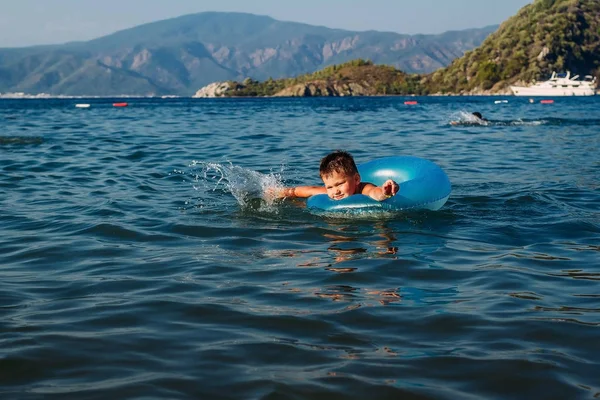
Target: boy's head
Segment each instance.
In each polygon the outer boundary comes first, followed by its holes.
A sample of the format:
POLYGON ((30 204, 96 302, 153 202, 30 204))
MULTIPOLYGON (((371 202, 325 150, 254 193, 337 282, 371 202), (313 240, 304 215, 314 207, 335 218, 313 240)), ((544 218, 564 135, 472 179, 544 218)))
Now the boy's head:
POLYGON ((482 119, 483 118, 481 113, 479 112, 473 112, 472 115, 473 115, 479 119, 482 119))
POLYGON ((360 184, 360 176, 353 158, 349 153, 342 151, 335 151, 322 159, 320 166, 320 175, 325 185, 327 191, 327 195, 334 200, 338 200, 349 196, 355 194, 360 184))

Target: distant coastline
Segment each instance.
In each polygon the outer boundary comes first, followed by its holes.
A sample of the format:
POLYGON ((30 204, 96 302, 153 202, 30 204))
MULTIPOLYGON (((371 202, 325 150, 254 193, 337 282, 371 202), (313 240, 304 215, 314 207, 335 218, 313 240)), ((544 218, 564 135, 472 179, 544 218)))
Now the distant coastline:
POLYGON ((408 74, 389 65, 376 65, 369 60, 358 59, 343 64, 330 66, 316 72, 295 77, 275 80, 271 79, 260 82, 248 78, 241 82, 234 81, 214 82, 198 90, 193 97, 198 98, 239 97, 345 97, 368 96, 419 96, 434 95, 438 96, 501 95, 513 95, 508 86, 503 89, 492 90, 479 88, 457 92, 449 91, 444 92, 439 90, 435 82, 425 76, 417 74, 408 74))
MULTIPOLYGON (((126 99, 206 99, 257 98, 257 96, 223 96, 207 97, 185 96, 162 96, 140 95, 125 95, 103 96, 81 96, 59 95, 39 94, 35 95, 29 94, 14 94, 9 93, 5 94, 0 94, 0 100, 33 100, 80 99, 117 99, 121 98, 126 99)), ((477 96, 486 97, 515 96, 511 93, 492 93, 470 94, 460 94, 446 93, 444 94, 437 93, 433 94, 414 95, 412 94, 383 94, 352 96, 338 96, 341 97, 351 97, 355 98, 360 97, 458 97, 477 96)), ((262 96, 262 98, 278 98, 274 96, 262 96)), ((304 96, 288 96, 291 97, 306 97, 304 96)), ((335 96, 326 96, 330 98, 335 96)), ((282 96, 277 97, 282 98, 282 96)))

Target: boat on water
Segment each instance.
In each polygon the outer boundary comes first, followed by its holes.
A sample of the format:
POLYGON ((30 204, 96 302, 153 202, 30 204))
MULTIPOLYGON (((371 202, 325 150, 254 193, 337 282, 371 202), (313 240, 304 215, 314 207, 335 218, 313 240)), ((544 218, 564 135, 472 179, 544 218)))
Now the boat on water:
POLYGON ((578 80, 579 75, 571 77, 569 71, 566 74, 553 72, 549 80, 541 82, 536 82, 534 85, 526 87, 520 86, 510 86, 511 89, 515 96, 588 96, 595 95, 596 89, 596 78, 586 74, 583 80, 578 80))

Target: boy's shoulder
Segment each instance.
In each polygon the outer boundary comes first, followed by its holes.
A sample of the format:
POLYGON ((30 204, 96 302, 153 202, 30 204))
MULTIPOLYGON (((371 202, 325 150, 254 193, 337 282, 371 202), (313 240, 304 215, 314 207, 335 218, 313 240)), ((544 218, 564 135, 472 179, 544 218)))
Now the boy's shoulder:
POLYGON ((360 182, 359 184, 357 193, 361 194, 365 194, 365 190, 369 190, 376 186, 375 185, 369 182, 360 182))

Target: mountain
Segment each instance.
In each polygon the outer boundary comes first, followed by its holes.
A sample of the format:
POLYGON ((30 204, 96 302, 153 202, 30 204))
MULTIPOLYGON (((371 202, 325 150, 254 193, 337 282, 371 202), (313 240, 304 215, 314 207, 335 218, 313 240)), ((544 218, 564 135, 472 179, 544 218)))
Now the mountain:
POLYGON ((536 0, 533 4, 523 7, 516 15, 505 22, 478 47, 452 62, 449 66, 429 74, 408 74, 388 65, 374 65, 371 61, 359 59, 330 66, 316 72, 295 77, 259 82, 248 78, 242 82, 230 81, 204 87, 196 93, 196 97, 243 96, 328 96, 436 94, 477 94, 510 93, 509 85, 515 83, 526 83, 549 76, 551 72, 568 70, 581 76, 591 74, 600 79, 600 0, 536 0))
POLYGON ((205 12, 146 24, 86 42, 76 42, 59 45, 9 49, 0 49, 0 92, 48 93, 55 95, 191 95, 199 88, 211 82, 251 78, 255 80, 275 79, 310 73, 328 66, 359 58, 369 59, 378 64, 387 64, 411 73, 427 73, 447 65, 454 59, 480 44, 496 27, 447 32, 439 35, 407 35, 378 31, 357 32, 291 22, 278 21, 269 17, 240 13, 205 12))
POLYGON ((536 0, 535 2, 522 8, 517 14, 500 25, 499 29, 484 40, 480 47, 468 52, 462 57, 455 60, 447 67, 439 70, 425 78, 423 82, 429 93, 483 93, 508 92, 508 86, 512 84, 527 84, 535 80, 547 79, 553 71, 571 71, 573 75, 600 75, 600 0, 536 0))

